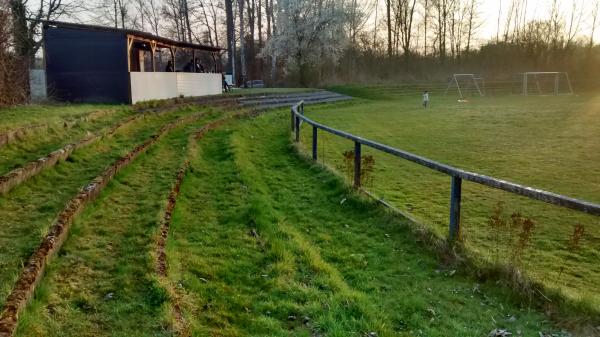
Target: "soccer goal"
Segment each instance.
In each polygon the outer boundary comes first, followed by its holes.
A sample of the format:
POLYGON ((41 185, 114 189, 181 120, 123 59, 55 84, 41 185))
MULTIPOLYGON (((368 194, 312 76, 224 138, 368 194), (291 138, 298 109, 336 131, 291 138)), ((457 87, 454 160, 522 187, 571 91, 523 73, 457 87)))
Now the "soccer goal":
POLYGON ((565 94, 572 95, 573 91, 569 77, 568 72, 526 72, 522 74, 523 83, 522 86, 522 92, 523 96, 534 95, 556 95, 565 94))
POLYGON ((464 94, 470 92, 476 95, 485 96, 482 89, 484 86, 484 79, 473 74, 453 74, 453 75, 446 89, 445 94, 447 95, 450 89, 455 86, 461 98, 465 98, 464 94))

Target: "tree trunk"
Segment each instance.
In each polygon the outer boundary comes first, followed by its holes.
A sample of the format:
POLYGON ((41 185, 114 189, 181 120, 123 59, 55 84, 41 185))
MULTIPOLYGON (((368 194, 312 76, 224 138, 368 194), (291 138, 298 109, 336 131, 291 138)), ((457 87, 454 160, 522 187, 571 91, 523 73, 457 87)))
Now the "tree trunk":
POLYGON ((122 29, 125 29, 125 20, 127 13, 125 5, 122 0, 118 2, 120 2, 120 9, 121 21, 121 25, 122 29))
POLYGON ((183 2, 183 11, 187 32, 188 42, 192 43, 191 42, 193 41, 192 36, 192 31, 189 16, 188 0, 182 0, 183 2))
POLYGON ((385 0, 386 2, 387 19, 388 47, 388 57, 391 58, 392 56, 392 34, 391 13, 391 0, 385 0))
POLYGON ((114 20, 115 28, 118 28, 118 5, 117 0, 113 0, 114 6, 114 20))
POLYGON ((250 32, 250 39, 248 49, 248 53, 246 56, 247 62, 250 66, 249 72, 251 79, 256 77, 255 70, 256 72, 255 65, 255 21, 255 0, 246 0, 247 9, 248 15, 248 24, 250 32))
POLYGON ((240 23, 239 29, 240 33, 240 52, 241 74, 241 84, 244 88, 246 85, 246 79, 247 73, 246 64, 245 41, 244 43, 245 38, 244 23, 244 0, 238 0, 240 23))
MULTIPOLYGON (((258 37, 259 49, 262 50, 263 46, 263 31, 262 18, 263 20, 262 13, 262 1, 258 0, 257 12, 258 28, 258 37)), ((257 60, 259 61, 257 62, 258 68, 258 73, 261 78, 264 78, 264 66, 263 57, 257 60)))
POLYGON ((428 13, 429 9, 428 4, 428 0, 425 0, 424 7, 425 5, 424 12, 424 56, 427 56, 427 33, 428 13))
POLYGON ((469 57, 470 50, 473 33, 473 26, 475 18, 475 4, 476 0, 471 0, 471 5, 469 11, 468 29, 467 38, 467 44, 466 49, 467 57, 469 57))
MULTIPOLYGON (((271 18, 270 23, 271 21, 271 33, 273 37, 276 36, 277 32, 277 27, 274 12, 274 8, 273 1, 275 0, 270 0, 269 13, 269 14, 271 18)), ((277 81, 277 56, 274 52, 271 56, 271 82, 274 83, 277 81)))
POLYGON ((236 78, 235 69, 235 21, 233 11, 233 7, 232 0, 225 0, 226 13, 227 31, 228 58, 226 69, 227 73, 231 74, 234 82, 236 78))
MULTIPOLYGON (((23 72, 28 74, 29 65, 33 63, 34 58, 33 51, 33 46, 34 42, 31 38, 28 33, 26 4, 21 0, 11 0, 10 4, 13 28, 14 48, 19 64, 20 64, 18 72, 23 72)), ((24 80, 23 83, 26 99, 28 99, 30 95, 29 81, 24 80)))
POLYGON ((262 1, 258 0, 257 13, 258 28, 258 32, 259 48, 262 49, 263 45, 263 39, 262 32, 263 34, 262 11, 262 1))

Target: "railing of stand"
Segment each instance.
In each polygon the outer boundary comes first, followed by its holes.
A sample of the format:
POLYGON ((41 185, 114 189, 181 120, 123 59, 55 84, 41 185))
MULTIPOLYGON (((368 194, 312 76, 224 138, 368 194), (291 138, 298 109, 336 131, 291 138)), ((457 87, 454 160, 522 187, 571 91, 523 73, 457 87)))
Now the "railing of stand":
POLYGON ((571 209, 596 216, 600 216, 600 205, 590 202, 569 197, 539 189, 534 188, 453 167, 445 164, 373 141, 339 130, 330 127, 312 120, 304 115, 304 102, 302 101, 291 107, 291 128, 294 133, 295 142, 300 142, 300 129, 302 121, 312 126, 312 157, 316 162, 317 156, 318 129, 354 142, 354 188, 360 188, 361 180, 361 149, 363 145, 388 154, 404 159, 447 175, 451 177, 451 183, 449 231, 449 239, 453 241, 460 237, 460 217, 462 181, 465 180, 544 202, 571 209))

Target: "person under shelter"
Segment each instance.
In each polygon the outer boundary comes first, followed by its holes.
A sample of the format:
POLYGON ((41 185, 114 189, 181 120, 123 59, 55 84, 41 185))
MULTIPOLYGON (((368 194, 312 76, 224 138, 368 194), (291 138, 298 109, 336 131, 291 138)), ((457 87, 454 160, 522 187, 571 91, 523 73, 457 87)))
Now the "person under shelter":
POLYGON ((170 60, 169 60, 165 68, 165 72, 174 72, 173 62, 170 60))

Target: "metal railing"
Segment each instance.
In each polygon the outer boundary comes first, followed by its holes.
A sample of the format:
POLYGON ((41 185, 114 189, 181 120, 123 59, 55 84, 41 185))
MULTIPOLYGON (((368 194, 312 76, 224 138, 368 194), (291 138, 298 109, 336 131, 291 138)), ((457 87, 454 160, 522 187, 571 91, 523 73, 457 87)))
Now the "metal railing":
POLYGON ((295 133, 295 142, 299 142, 301 120, 312 126, 312 157, 316 162, 317 156, 318 129, 345 138, 354 142, 354 188, 360 188, 361 182, 361 146, 364 145, 445 174, 451 177, 450 213, 449 228, 449 239, 453 241, 460 237, 460 217, 462 182, 464 180, 469 181, 515 194, 589 214, 600 217, 600 205, 590 202, 569 197, 535 188, 522 185, 488 176, 463 170, 420 156, 373 141, 339 130, 330 127, 312 120, 304 115, 304 102, 302 101, 291 107, 291 128, 295 133))

